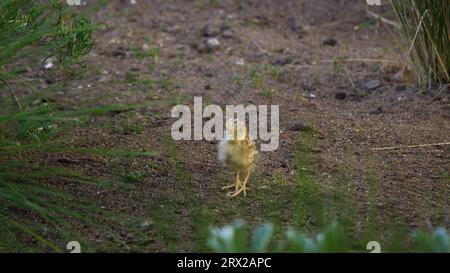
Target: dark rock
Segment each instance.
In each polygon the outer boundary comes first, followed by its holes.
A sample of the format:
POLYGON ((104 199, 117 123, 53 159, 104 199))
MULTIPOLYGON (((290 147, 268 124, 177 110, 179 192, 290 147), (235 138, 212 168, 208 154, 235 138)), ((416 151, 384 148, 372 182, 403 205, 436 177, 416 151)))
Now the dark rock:
POLYGON ((372 80, 368 82, 363 86, 368 90, 374 90, 378 88, 382 85, 380 80, 372 80))
POLYGON ((332 46, 336 46, 337 44, 337 40, 332 38, 327 38, 329 39, 325 39, 322 43, 324 44, 322 45, 332 46))
POLYGON ((369 112, 369 114, 374 115, 378 115, 383 113, 383 110, 381 106, 376 109, 369 112))
POLYGON ((121 46, 119 46, 108 54, 109 56, 114 57, 124 58, 129 56, 130 55, 130 51, 126 48, 121 46))
POLYGON ((259 25, 264 26, 269 26, 271 23, 270 19, 267 16, 263 15, 258 15, 255 17, 254 18, 253 22, 254 22, 259 25))
POLYGON ((302 27, 300 22, 295 18, 292 17, 288 19, 287 23, 289 28, 293 31, 297 31, 301 29, 302 27))
POLYGON ((203 35, 206 37, 213 37, 218 35, 219 34, 219 30, 216 28, 210 25, 209 25, 205 27, 203 31, 203 35))
POLYGON ((49 78, 51 77, 47 78, 46 77, 45 81, 47 85, 50 85, 55 83, 59 81, 59 79, 57 78, 49 78))
POLYGON ((395 90, 398 91, 404 91, 406 89, 406 85, 399 85, 395 87, 395 90))
POLYGON ((272 65, 284 66, 285 65, 291 63, 291 59, 289 57, 283 56, 282 57, 278 57, 271 62, 272 65))
POLYGON ((292 125, 287 129, 290 131, 306 131, 310 129, 309 127, 300 122, 298 122, 292 125))
POLYGON ((205 90, 210 90, 211 88, 211 86, 209 85, 205 85, 204 89, 205 87, 205 90))
POLYGON ((339 92, 335 93, 335 99, 340 100, 344 100, 347 96, 348 95, 344 92, 339 92))
POLYGON ((62 164, 69 165, 76 164, 76 161, 71 160, 66 158, 60 158, 56 160, 58 161, 57 162, 62 164))
POLYGON ((262 62, 266 58, 266 54, 265 53, 255 52, 250 53, 246 59, 246 60, 250 62, 262 62))

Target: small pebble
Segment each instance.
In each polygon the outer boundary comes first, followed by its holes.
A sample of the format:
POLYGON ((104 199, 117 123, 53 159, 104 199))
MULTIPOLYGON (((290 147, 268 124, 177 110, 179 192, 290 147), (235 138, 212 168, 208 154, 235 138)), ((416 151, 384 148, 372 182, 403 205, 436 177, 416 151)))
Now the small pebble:
POLYGON ((44 62, 43 67, 44 69, 49 70, 53 68, 54 66, 54 64, 52 60, 49 59, 44 62))
POLYGON ((372 80, 368 82, 363 86, 368 90, 374 90, 380 87, 381 85, 381 84, 380 80, 372 80))
POLYGON ((323 45, 332 46, 336 46, 337 44, 337 40, 336 40, 332 38, 327 38, 329 39, 325 39, 323 42, 323 45))
POLYGON ((238 58, 235 62, 236 65, 240 66, 244 66, 245 64, 245 62, 243 58, 238 58))
POLYGON ((310 128, 309 127, 300 122, 298 122, 292 125, 287 129, 290 131, 306 131, 310 128))
POLYGON ((102 76, 101 78, 100 76, 99 82, 102 83, 106 82, 110 79, 109 78, 108 76, 102 76))
POLYGON ((283 66, 287 64, 291 63, 292 60, 291 59, 289 56, 282 56, 280 57, 279 57, 273 60, 271 63, 273 65, 283 66))
POLYGON ((399 85, 395 87, 395 90, 398 91, 402 91, 406 89, 406 85, 399 85))
POLYGON ((220 47, 220 43, 218 39, 216 38, 207 38, 205 42, 205 45, 208 50, 214 50, 220 47))
POLYGON ((140 224, 140 228, 146 230, 152 227, 153 225, 153 221, 145 221, 140 224))
POLYGON ((288 26, 292 31, 296 31, 301 29, 301 24, 296 18, 290 17, 292 18, 289 18, 287 22, 288 26))
POLYGON ((344 92, 339 92, 335 93, 335 99, 340 100, 344 100, 347 96, 348 95, 344 92))
POLYGON ((378 115, 382 113, 383 113, 383 111, 382 107, 378 107, 378 108, 369 112, 369 114, 374 115, 378 115))
POLYGON ((234 38, 233 32, 229 29, 225 29, 224 31, 223 29, 221 36, 226 39, 229 39, 234 38))

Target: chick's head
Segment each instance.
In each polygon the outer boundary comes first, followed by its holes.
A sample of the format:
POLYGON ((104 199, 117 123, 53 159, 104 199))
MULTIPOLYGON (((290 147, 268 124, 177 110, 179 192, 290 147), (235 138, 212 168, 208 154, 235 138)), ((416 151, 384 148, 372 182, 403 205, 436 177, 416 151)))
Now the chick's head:
POLYGON ((247 127, 246 128, 245 123, 239 120, 230 120, 226 122, 225 134, 224 139, 227 141, 234 141, 232 142, 247 140, 245 139, 249 139, 247 127))
POLYGON ((254 163, 257 152, 255 142, 249 139, 248 131, 244 123, 236 120, 227 121, 225 135, 223 140, 219 143, 219 160, 223 161, 225 164, 235 170, 245 170, 249 168, 253 168, 254 163))

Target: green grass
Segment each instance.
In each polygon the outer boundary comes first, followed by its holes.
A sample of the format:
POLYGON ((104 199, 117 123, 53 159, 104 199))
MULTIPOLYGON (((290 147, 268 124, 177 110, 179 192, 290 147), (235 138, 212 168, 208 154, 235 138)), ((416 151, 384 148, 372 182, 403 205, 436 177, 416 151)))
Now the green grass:
POLYGON ((177 209, 182 206, 179 202, 178 196, 172 193, 162 193, 151 201, 149 207, 151 210, 152 221, 154 222, 154 227, 156 231, 156 239, 161 246, 160 249, 166 252, 174 252, 180 249, 181 243, 180 233, 182 232, 180 229, 181 225, 180 216, 177 209))
POLYGON ((175 89, 179 87, 179 84, 174 81, 174 80, 167 77, 166 78, 157 80, 144 80, 143 82, 147 87, 150 90, 161 89, 170 91, 175 89))
POLYGON ((332 185, 327 195, 328 199, 326 205, 327 209, 327 213, 326 217, 328 221, 335 220, 339 222, 343 230, 353 242, 355 247, 360 245, 360 237, 358 227, 358 205, 354 196, 355 190, 352 184, 354 180, 351 176, 351 167, 343 165, 338 170, 332 181, 332 185))
POLYGON ((235 77, 232 77, 232 81, 239 87, 242 87, 244 84, 244 82, 242 78, 237 76, 233 76, 235 77))
POLYGON ((313 130, 300 135, 296 146, 294 179, 295 187, 294 191, 295 199, 295 203, 294 222, 296 227, 302 230, 312 231, 322 227, 325 223, 323 196, 324 192, 323 186, 315 178, 315 160, 314 155, 311 150, 315 144, 315 140, 313 130))
POLYGON ((431 83, 436 81, 450 83, 450 53, 448 49, 450 48, 450 15, 448 12, 450 9, 450 2, 446 0, 414 0, 410 1, 396 0, 391 0, 394 9, 401 26, 402 41, 407 55, 412 63, 421 84, 431 83))
POLYGON ((144 126, 140 124, 124 123, 123 123, 119 129, 119 132, 123 134, 141 134, 144 130, 144 126))
POLYGON ((380 199, 378 180, 374 174, 368 171, 365 180, 368 187, 366 213, 362 217, 360 211, 362 206, 355 197, 355 189, 352 183, 355 179, 352 175, 352 167, 345 161, 340 165, 329 183, 319 181, 316 176, 318 156, 316 151, 317 141, 314 129, 300 133, 296 144, 294 181, 295 185, 294 194, 294 205, 293 226, 298 230, 307 234, 313 234, 325 229, 333 222, 338 222, 342 230, 350 240, 349 247, 359 249, 365 248, 365 244, 369 241, 381 241, 384 237, 391 238, 383 242, 392 246, 391 250, 395 248, 395 243, 392 238, 400 238, 405 232, 402 228, 401 221, 394 221, 396 225, 381 228, 382 220, 379 215, 378 206, 380 199))
POLYGON ((30 152, 34 154, 34 158, 44 154, 50 156, 55 153, 88 154, 119 159, 123 162, 131 158, 153 157, 157 154, 152 151, 116 148, 88 147, 72 147, 64 144, 65 140, 58 137, 58 133, 69 129, 80 124, 79 120, 83 117, 92 117, 125 111, 139 107, 131 105, 111 105, 103 107, 85 108, 73 111, 59 111, 57 107, 50 107, 47 103, 35 108, 27 108, 20 112, 0 114, 0 126, 2 130, 0 134, 0 203, 2 207, 0 218, 1 233, 0 238, 0 250, 18 252, 22 251, 31 252, 42 251, 65 252, 65 243, 70 240, 77 240, 82 243, 84 252, 96 251, 89 240, 77 232, 73 225, 84 225, 100 230, 106 234, 110 234, 110 238, 115 242, 115 246, 122 245, 121 241, 115 234, 114 228, 123 216, 118 213, 100 209, 101 205, 94 200, 85 198, 68 192, 60 187, 64 185, 70 187, 74 186, 95 190, 109 190, 125 187, 130 181, 143 180, 142 172, 131 167, 126 174, 118 178, 111 176, 112 180, 105 181, 94 175, 67 168, 50 166, 45 163, 32 163, 20 158, 30 152), (55 131, 44 128, 50 125, 55 125, 55 131), (49 183, 58 180, 57 184, 49 183))
MULTIPOLYGON (((37 60, 44 57, 55 56, 59 63, 67 68, 72 64, 78 64, 82 65, 82 60, 90 51, 95 43, 92 37, 92 32, 96 27, 91 24, 89 17, 92 12, 92 8, 84 12, 80 12, 75 16, 68 16, 73 9, 56 1, 43 2, 28 0, 4 0, 0 5, 0 50, 0 67, 17 61, 26 59, 37 60), (64 23, 61 18, 65 17, 64 23), (41 42, 46 39, 46 43, 41 42)), ((1 79, 10 79, 11 74, 2 68, 0 72, 1 79)))
MULTIPOLYGON (((176 186, 181 188, 182 196, 177 196, 177 201, 180 201, 180 199, 184 202, 184 206, 187 207, 189 227, 187 227, 190 231, 189 237, 191 245, 192 243, 196 252, 206 250, 205 242, 209 232, 209 222, 213 218, 212 211, 199 201, 198 197, 196 195, 194 180, 190 172, 184 165, 181 160, 179 148, 169 135, 164 139, 165 153, 169 160, 171 169, 175 174, 177 178, 176 186)), ((191 247, 189 244, 185 245, 181 242, 181 247, 188 249, 191 247)), ((180 244, 176 247, 180 248, 180 244)))
POLYGON ((265 88, 261 93, 261 95, 267 98, 272 98, 273 94, 274 94, 274 90, 265 88))
MULTIPOLYGON (((286 179, 283 174, 274 174, 272 178, 270 177, 265 181, 261 178, 260 174, 256 174, 254 178, 252 178, 255 190, 249 191, 250 195, 257 195, 257 202, 263 205, 262 206, 261 217, 263 218, 262 223, 267 222, 273 223, 275 227, 273 230, 273 237, 280 240, 283 236, 283 229, 292 224, 292 205, 294 201, 291 191, 291 187, 288 186, 286 179), (259 184, 261 186, 255 186, 259 184)), ((260 216, 250 214, 249 219, 260 216)))
POLYGON ((379 188, 378 185, 379 181, 378 180, 373 172, 369 170, 366 175, 366 180, 368 188, 367 197, 367 212, 366 216, 367 220, 364 227, 364 235, 367 241, 375 240, 377 238, 382 234, 382 230, 378 223, 380 222, 379 216, 379 211, 377 207, 377 203, 380 198, 379 188))
POLYGON ((146 49, 137 48, 132 50, 134 58, 143 59, 148 59, 148 58, 152 59, 156 62, 159 60, 160 56, 160 49, 157 47, 154 48, 146 49))
MULTIPOLYGON (((15 83, 14 88, 19 87, 28 88, 33 92, 31 96, 19 98, 22 106, 19 111, 12 107, 11 100, 1 100, 0 107, 0 205, 2 209, 0 213, 0 252, 40 252, 44 251, 59 252, 66 252, 65 243, 74 239, 81 243, 83 252, 90 252, 107 246, 107 250, 130 249, 117 234, 116 228, 137 220, 128 215, 102 208, 103 204, 94 198, 87 198, 84 193, 114 190, 124 189, 129 190, 145 178, 146 174, 136 166, 127 162, 153 157, 157 154, 151 151, 111 147, 76 147, 67 144, 69 132, 73 127, 91 124, 94 117, 107 115, 112 116, 149 106, 149 103, 137 104, 118 104, 86 108, 86 100, 78 104, 62 105, 51 99, 56 91, 66 90, 69 86, 69 81, 80 79, 87 70, 67 70, 72 63, 84 66, 83 57, 87 55, 94 44, 92 33, 96 26, 91 25, 88 15, 107 1, 100 1, 72 14, 73 9, 56 1, 5 0, 0 3, 0 87, 7 92, 7 81, 20 77, 33 62, 41 62, 43 58, 53 56, 65 69, 64 74, 66 78, 51 85, 43 91, 36 90, 34 81, 15 83), (94 174, 71 167, 52 166, 52 158, 56 153, 73 154, 85 154, 105 157, 107 162, 121 162, 126 168, 103 175, 94 174), (87 237, 87 233, 81 234, 85 228, 95 230, 109 239, 96 247, 87 237), (39 106, 34 106, 37 99, 39 106)), ((134 133, 142 132, 143 127, 125 123, 122 130, 134 133)), ((160 51, 142 52, 147 57, 158 58, 160 51)), ((168 80, 163 80, 160 86, 169 87, 168 80)), ((51 72, 57 74, 63 72, 56 68, 51 72)), ((96 98, 96 106, 101 98, 96 98)), ((64 164, 72 164, 70 159, 64 164)))
MULTIPOLYGON (((108 213, 101 211, 92 201, 81 198, 52 187, 43 185, 40 181, 46 177, 51 177, 51 179, 58 179, 57 174, 40 171, 40 173, 30 173, 20 176, 12 176, 4 175, 0 176, 0 198, 2 206, 2 212, 0 216, 0 222, 2 227, 6 228, 7 232, 0 235, 0 241, 12 243, 4 246, 9 251, 17 251, 21 249, 24 243, 29 240, 33 240, 37 243, 25 246, 26 251, 54 251, 59 252, 63 251, 65 239, 70 238, 83 238, 74 231, 68 221, 85 223, 87 225, 94 226, 99 225, 99 219, 112 219, 108 213)), ((59 175, 60 182, 69 178, 59 175)), ((86 242, 85 246, 88 251, 90 244, 86 242)), ((70 180, 75 179, 78 183, 78 178, 70 178, 70 180)))
POLYGON ((99 246, 94 247, 88 239, 76 231, 75 225, 81 225, 99 230, 105 234, 109 234, 116 242, 108 251, 115 249, 119 246, 114 229, 124 216, 119 213, 99 208, 102 206, 94 200, 70 193, 59 186, 66 185, 72 185, 78 188, 82 187, 93 190, 115 190, 125 187, 120 183, 131 183, 128 181, 102 180, 97 177, 69 169, 39 165, 31 165, 18 161, 12 163, 0 164, 0 203, 2 207, 0 218, 0 225, 4 231, 0 235, 0 250, 19 252, 39 252, 44 251, 65 252, 65 242, 72 240, 76 240, 83 244, 83 252, 95 251, 99 246), (58 187, 48 185, 48 181, 57 181, 58 187), (35 242, 30 245, 30 240, 35 242))
POLYGON ((164 146, 164 154, 169 159, 170 165, 170 170, 174 172, 176 176, 176 182, 170 182, 173 191, 168 191, 162 192, 153 200, 149 204, 153 221, 157 236, 157 240, 164 251, 172 252, 190 248, 194 241, 196 234, 198 225, 195 221, 195 217, 192 210, 197 204, 193 196, 194 192, 192 188, 192 179, 189 173, 181 163, 178 148, 170 136, 166 136, 163 140, 164 146), (181 212, 186 206, 189 210, 188 218, 182 217, 181 212), (185 227, 187 230, 182 229, 183 222, 191 222, 190 227, 185 227), (186 236, 191 237, 186 242, 186 236))
POLYGON ((249 70, 249 76, 252 82, 254 88, 259 89, 263 87, 265 79, 264 74, 259 71, 258 69, 254 68, 249 70))
POLYGON ((283 72, 280 68, 276 66, 271 64, 267 64, 265 67, 266 73, 268 73, 274 80, 281 81, 283 80, 283 72))

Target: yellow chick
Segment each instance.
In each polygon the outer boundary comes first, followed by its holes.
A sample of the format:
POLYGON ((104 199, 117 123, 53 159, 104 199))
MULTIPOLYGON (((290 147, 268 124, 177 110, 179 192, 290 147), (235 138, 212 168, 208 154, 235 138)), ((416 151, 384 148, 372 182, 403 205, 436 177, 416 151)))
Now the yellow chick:
POLYGON ((227 194, 228 196, 233 197, 243 192, 245 197, 248 189, 246 185, 254 168, 255 160, 257 153, 255 142, 249 138, 248 131, 244 123, 237 120, 227 121, 224 135, 224 139, 219 142, 218 155, 220 161, 237 173, 235 183, 224 187, 221 189, 226 189, 234 187, 235 191, 227 194), (240 173, 244 173, 245 175, 244 181, 240 181, 240 173))

